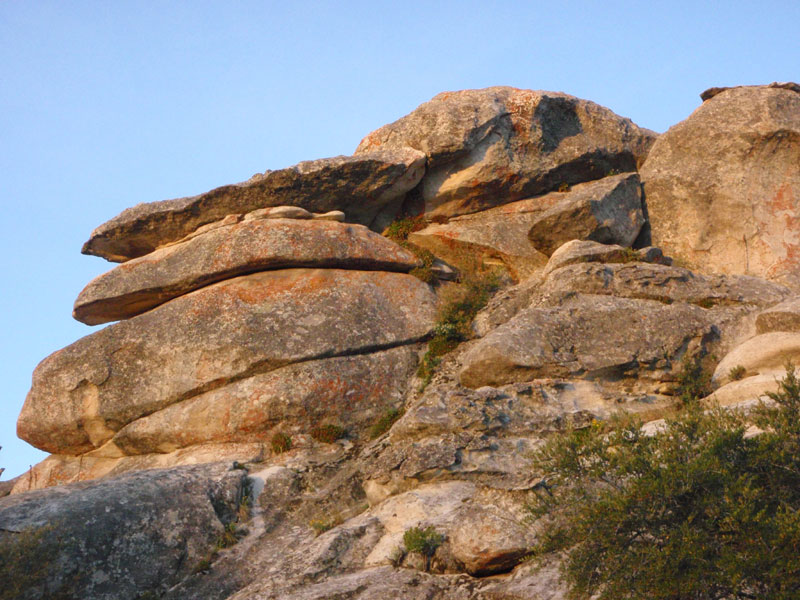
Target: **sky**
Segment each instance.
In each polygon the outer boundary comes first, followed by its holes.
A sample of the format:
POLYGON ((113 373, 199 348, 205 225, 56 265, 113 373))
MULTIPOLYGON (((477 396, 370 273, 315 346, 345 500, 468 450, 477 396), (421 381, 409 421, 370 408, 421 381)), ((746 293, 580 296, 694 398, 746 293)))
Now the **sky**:
POLYGON ((234 1, 94 1, 0 0, 0 206, 2 210, 0 320, 0 467, 7 468, 0 480, 17 476, 47 456, 16 438, 15 425, 36 365, 49 354, 96 330, 71 319, 73 300, 88 281, 114 265, 79 253, 91 230, 133 204, 191 195, 304 160, 351 153, 365 134, 404 115, 439 92, 496 85, 566 92, 598 103, 659 133, 684 119, 700 104, 699 93, 711 86, 800 81, 800 1, 746 2, 484 1, 234 1))

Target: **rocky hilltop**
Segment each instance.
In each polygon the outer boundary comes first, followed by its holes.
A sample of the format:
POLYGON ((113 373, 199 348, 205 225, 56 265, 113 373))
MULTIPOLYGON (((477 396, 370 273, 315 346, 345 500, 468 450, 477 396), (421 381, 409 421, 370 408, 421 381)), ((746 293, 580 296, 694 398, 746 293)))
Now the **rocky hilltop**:
POLYGON ((697 111, 660 136, 596 104, 561 93, 499 87, 439 94, 406 116, 367 135, 352 155, 305 162, 193 197, 136 205, 94 230, 82 251, 120 264, 89 283, 76 299, 73 316, 86 324, 112 323, 41 361, 18 421, 18 436, 52 455, 6 486, 0 505, 0 545, 19 558, 8 598, 213 598, 237 600, 355 598, 550 600, 566 597, 555 565, 536 571, 523 560, 537 536, 525 517, 525 503, 540 481, 533 452, 552 433, 626 410, 654 423, 675 408, 680 367, 691 359, 713 373, 711 393, 722 406, 742 406, 773 388, 786 359, 800 360, 800 85, 775 84, 707 90, 697 111), (436 530, 436 543, 430 553, 409 552, 403 535, 414 527, 436 530))

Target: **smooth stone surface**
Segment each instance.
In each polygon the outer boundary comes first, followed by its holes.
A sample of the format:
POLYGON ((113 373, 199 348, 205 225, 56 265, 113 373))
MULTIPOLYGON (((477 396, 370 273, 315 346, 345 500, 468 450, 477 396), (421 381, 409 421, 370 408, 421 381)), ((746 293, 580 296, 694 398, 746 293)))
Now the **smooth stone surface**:
POLYGON ((345 427, 350 439, 367 438, 370 426, 380 418, 387 409, 401 406, 406 385, 416 367, 418 348, 410 345, 377 353, 334 358, 299 363, 245 379, 175 404, 131 422, 115 434, 113 441, 125 454, 141 454, 151 452, 171 452, 179 448, 213 442, 262 442, 268 445, 271 437, 277 430, 291 435, 309 434, 314 427, 325 423, 345 427))
POLYGON ((637 174, 623 174, 605 178, 576 188, 564 194, 562 199, 535 218, 528 233, 528 240, 539 251, 550 257, 562 245, 571 240, 589 240, 605 244, 616 244, 627 247, 633 244, 645 222, 642 210, 641 185, 637 174))
POLYGON ((571 240, 558 248, 551 256, 542 273, 546 277, 550 273, 562 267, 573 264, 596 262, 601 263, 617 263, 640 262, 671 265, 671 259, 664 256, 660 248, 650 247, 639 249, 624 248, 618 245, 609 245, 587 240, 571 240))
POLYGON ((361 225, 343 224, 332 221, 310 221, 282 218, 248 220, 217 228, 183 242, 167 246, 142 257, 131 260, 92 280, 77 297, 72 316, 82 322, 92 325, 128 318, 142 313, 178 296, 219 281, 254 272, 298 267, 396 271, 407 272, 419 264, 419 260, 408 251, 361 225))
POLYGON ((379 212, 392 202, 401 203, 405 193, 417 185, 425 171, 425 155, 409 148, 387 149, 351 157, 342 156, 303 162, 288 168, 256 175, 243 183, 223 186, 197 196, 139 204, 126 210, 94 230, 82 249, 82 253, 103 257, 114 262, 121 262, 147 254, 159 247, 184 237, 202 225, 216 221, 230 214, 240 214, 267 207, 293 205, 311 212, 344 211, 352 222, 368 225, 379 212))
POLYGON ((686 120, 672 127, 657 140, 639 172, 644 188, 653 245, 705 272, 753 275, 775 280, 797 287, 800 283, 800 175, 800 94, 790 90, 765 86, 731 88, 707 100, 686 120))
POLYGON ((486 385, 499 385, 542 377, 616 377, 626 374, 645 376, 647 370, 666 369, 691 341, 699 342, 714 337, 714 319, 703 308, 683 303, 664 304, 656 301, 592 295, 577 294, 556 308, 528 308, 488 334, 468 350, 463 357, 459 380, 465 387, 476 388, 486 385))
POLYGON ((773 393, 779 390, 779 381, 785 376, 785 371, 775 370, 774 371, 761 373, 750 376, 745 375, 743 379, 732 381, 728 377, 726 383, 713 392, 709 398, 722 406, 738 406, 761 398, 765 398, 767 393, 773 393))
POLYGON ((406 116, 371 133, 358 145, 356 155, 382 149, 414 148, 426 154, 427 169, 419 190, 420 210, 431 215, 453 216, 470 213, 555 190, 563 183, 571 185, 603 177, 613 170, 620 172, 633 171, 644 159, 656 136, 654 132, 641 128, 597 104, 558 92, 524 90, 508 87, 493 87, 484 89, 441 93, 406 116))
MULTIPOLYGON (((599 206, 607 209, 630 226, 633 219, 641 219, 641 203, 636 175, 627 174, 576 185, 567 193, 555 192, 538 197, 521 200, 476 213, 453 218, 446 223, 432 223, 424 229, 410 234, 410 241, 455 264, 459 264, 477 255, 485 259, 499 259, 518 282, 541 272, 548 259, 548 254, 534 247, 529 238, 530 229, 546 214, 564 203, 569 206, 599 206), (619 214, 618 207, 634 204, 633 214, 619 214)), ((562 223, 550 227, 554 234, 545 246, 561 245, 563 237, 586 233, 578 227, 562 223)), ((612 225, 615 231, 620 229, 618 225, 612 225)), ((598 220, 593 217, 595 226, 598 220)))
POLYGON ((784 373, 787 360, 796 365, 800 364, 800 333, 792 332, 771 332, 758 335, 749 339, 736 347, 723 358, 717 366, 711 379, 718 385, 723 385, 730 380, 730 373, 732 369, 740 366, 745 368, 747 374, 751 375, 760 374, 784 373))
POLYGON ((301 361, 368 352, 416 342, 430 332, 435 316, 435 298, 429 287, 408 274, 324 269, 288 269, 248 275, 220 282, 175 299, 141 315, 110 326, 80 340, 46 358, 34 371, 33 383, 18 420, 18 435, 33 445, 53 453, 78 454, 102 445, 127 423, 175 403, 253 375, 301 361))
POLYGON ((758 334, 773 332, 800 332, 800 298, 794 297, 769 308, 758 315, 756 319, 756 330, 758 334))
POLYGON ((227 523, 234 521, 239 502, 245 493, 245 472, 228 470, 229 465, 208 465, 141 472, 90 483, 79 483, 0 498, 0 545, 14 544, 24 530, 39 531, 39 535, 28 535, 27 557, 21 557, 27 578, 22 598, 89 598, 99 600, 143 597, 147 592, 159 597, 182 578, 188 576, 199 562, 208 555, 227 523))

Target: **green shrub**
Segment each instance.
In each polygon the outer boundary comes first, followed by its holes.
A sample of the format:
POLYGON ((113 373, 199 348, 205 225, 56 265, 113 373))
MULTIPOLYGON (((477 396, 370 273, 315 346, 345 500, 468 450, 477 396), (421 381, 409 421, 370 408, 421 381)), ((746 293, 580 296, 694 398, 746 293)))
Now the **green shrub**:
POLYGON ((272 437, 270 441, 272 450, 274 454, 280 454, 291 449, 292 445, 292 439, 288 434, 281 432, 277 432, 272 437))
POLYGON ((403 542, 406 551, 416 553, 425 557, 426 561, 425 571, 429 571, 430 561, 436 550, 444 542, 444 536, 436 532, 433 525, 425 528, 413 527, 407 530, 403 536, 403 542))
POLYGON ((312 438, 320 442, 327 443, 332 443, 346 435, 346 430, 340 426, 333 424, 322 424, 311 429, 310 434, 312 438))
POLYGON ((314 531, 317 536, 341 524, 344 520, 341 515, 337 514, 337 515, 322 517, 323 518, 312 519, 309 523, 309 525, 314 531))
POLYGON ((776 406, 760 406, 750 418, 763 432, 755 436, 744 435, 749 424, 741 414, 717 408, 706 410, 696 402, 688 405, 676 418, 667 420, 664 429, 651 437, 642 433, 639 420, 618 418, 605 426, 598 423, 551 438, 538 455, 543 477, 529 509, 540 530, 534 558, 557 552, 563 557, 561 575, 570 588, 571 597, 604 600, 743 600, 747 599, 784 600, 800 597, 800 562, 796 556, 800 543, 800 386, 793 367, 789 367, 777 393, 769 394, 776 406))
POLYGON ((375 424, 371 428, 369 434, 371 439, 374 439, 387 432, 398 419, 403 416, 404 412, 403 409, 388 408, 381 416, 375 424))
POLYGON ((703 357, 698 353, 689 355, 688 351, 684 356, 681 362, 681 369, 678 374, 677 381, 677 393, 683 405, 687 405, 707 396, 713 391, 711 384, 711 377, 703 362, 703 357))
POLYGON ((738 365, 731 368, 729 372, 729 377, 732 381, 736 381, 740 380, 745 377, 746 372, 746 368, 741 365, 738 365))

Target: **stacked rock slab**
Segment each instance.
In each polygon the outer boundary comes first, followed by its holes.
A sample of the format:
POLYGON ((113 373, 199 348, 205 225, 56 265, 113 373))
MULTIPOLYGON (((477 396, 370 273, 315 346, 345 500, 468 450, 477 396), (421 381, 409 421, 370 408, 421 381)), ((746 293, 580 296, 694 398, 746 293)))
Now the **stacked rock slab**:
POLYGON ((674 126, 657 140, 641 169, 653 243, 669 254, 681 258, 702 271, 753 275, 781 281, 796 287, 800 284, 800 117, 800 86, 791 87, 751 86, 725 89, 709 97, 688 119, 674 126))
POLYGON ((92 324, 126 318, 78 341, 44 360, 34 372, 33 384, 18 421, 19 436, 56 456, 40 468, 41 484, 74 478, 73 457, 86 465, 85 476, 113 471, 126 463, 136 468, 152 464, 141 456, 177 453, 176 463, 198 454, 231 457, 228 451, 252 453, 253 445, 264 445, 276 430, 302 435, 325 421, 350 429, 355 438, 388 407, 397 404, 416 361, 416 343, 426 336, 432 324, 435 300, 428 286, 406 273, 419 263, 413 255, 363 226, 326 220, 241 218, 234 216, 185 240, 125 263, 90 283, 76 302, 75 315, 92 324))
POLYGON ((423 204, 416 209, 434 217, 451 217, 474 212, 556 190, 562 185, 571 185, 604 177, 610 172, 631 172, 643 161, 656 135, 596 104, 561 93, 525 90, 507 87, 494 87, 485 89, 442 93, 404 117, 371 133, 361 142, 356 151, 357 156, 380 150, 391 150, 409 147, 424 153, 427 158, 427 170, 414 197, 423 204))

